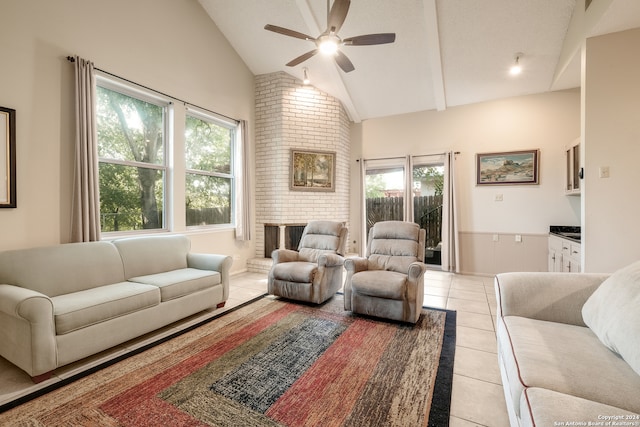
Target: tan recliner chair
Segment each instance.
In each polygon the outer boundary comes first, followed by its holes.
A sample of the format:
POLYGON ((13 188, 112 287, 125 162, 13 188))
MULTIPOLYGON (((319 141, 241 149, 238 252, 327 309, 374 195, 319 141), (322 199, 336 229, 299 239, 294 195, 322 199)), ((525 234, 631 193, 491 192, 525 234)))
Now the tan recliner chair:
POLYGON ((427 266, 423 263, 425 252, 425 230, 419 228, 418 224, 399 221, 385 221, 374 224, 369 233, 366 258, 351 258, 344 261, 347 274, 344 286, 344 301, 345 309, 357 313, 405 322, 416 323, 420 315, 424 297, 424 274, 427 266))
POLYGON ((343 285, 344 250, 347 236, 347 229, 343 223, 331 221, 311 221, 306 225, 298 247, 298 251, 283 249, 279 249, 272 252, 273 264, 268 277, 268 293, 290 299, 320 304, 333 296, 343 285))

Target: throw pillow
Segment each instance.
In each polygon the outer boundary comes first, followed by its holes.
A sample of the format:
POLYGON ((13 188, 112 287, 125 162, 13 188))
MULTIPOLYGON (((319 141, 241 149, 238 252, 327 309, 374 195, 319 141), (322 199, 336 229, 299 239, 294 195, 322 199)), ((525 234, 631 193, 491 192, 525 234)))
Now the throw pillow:
POLYGON ((634 371, 640 375, 640 260, 616 272, 603 282, 589 298, 583 306, 582 313, 584 322, 597 336, 602 343, 618 354, 631 366, 634 371))

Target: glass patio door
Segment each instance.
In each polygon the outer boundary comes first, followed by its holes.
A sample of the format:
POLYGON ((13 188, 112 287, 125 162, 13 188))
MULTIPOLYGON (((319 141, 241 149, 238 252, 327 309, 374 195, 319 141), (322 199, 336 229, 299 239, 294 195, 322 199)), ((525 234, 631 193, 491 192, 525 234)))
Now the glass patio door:
POLYGON ((443 211, 445 176, 445 169, 444 156, 438 155, 432 156, 416 156, 411 158, 412 168, 412 178, 413 222, 417 223, 421 228, 426 230, 425 253, 425 264, 441 266, 443 239, 443 211))
POLYGON ((377 222, 393 220, 415 222, 426 231, 425 254, 425 263, 436 266, 441 266, 443 242, 443 214, 445 207, 444 198, 446 194, 445 155, 430 155, 428 156, 410 156, 399 158, 364 160, 362 171, 363 193, 363 230, 362 253, 364 254, 370 228, 377 222), (409 175, 406 171, 411 171, 409 175))
POLYGON ((364 212, 365 244, 370 229, 376 222, 394 220, 403 221, 406 217, 406 208, 405 203, 407 199, 406 195, 405 158, 394 158, 396 159, 373 160, 364 160, 364 212))

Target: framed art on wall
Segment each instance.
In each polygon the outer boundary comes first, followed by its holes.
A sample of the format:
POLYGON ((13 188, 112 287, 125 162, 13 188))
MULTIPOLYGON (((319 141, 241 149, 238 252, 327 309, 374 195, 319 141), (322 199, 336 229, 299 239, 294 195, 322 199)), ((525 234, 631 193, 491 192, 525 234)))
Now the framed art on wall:
POLYGON ((291 154, 290 185, 290 190, 305 191, 335 191, 335 170, 336 152, 315 151, 311 151, 292 149, 291 154))
POLYGON ((16 208, 16 145, 15 130, 16 126, 15 121, 15 110, 7 108, 0 107, 0 208, 16 208))
POLYGON ((494 153, 484 153, 476 155, 476 184, 480 185, 535 184, 539 184, 539 149, 518 151, 494 153))

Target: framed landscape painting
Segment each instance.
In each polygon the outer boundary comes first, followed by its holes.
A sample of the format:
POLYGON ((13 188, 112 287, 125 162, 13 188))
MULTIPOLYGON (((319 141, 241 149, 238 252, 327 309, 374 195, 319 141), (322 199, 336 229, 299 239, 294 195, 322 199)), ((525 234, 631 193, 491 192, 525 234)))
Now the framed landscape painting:
POLYGON ((539 184, 539 150, 525 150, 509 152, 477 154, 476 169, 477 185, 539 184))
POLYGON ((16 125, 15 118, 15 110, 7 108, 0 107, 0 208, 16 208, 16 146, 15 129, 16 125))
POLYGON ((290 189, 300 191, 326 191, 330 192, 335 191, 335 170, 336 152, 314 151, 310 151, 291 149, 290 189))

